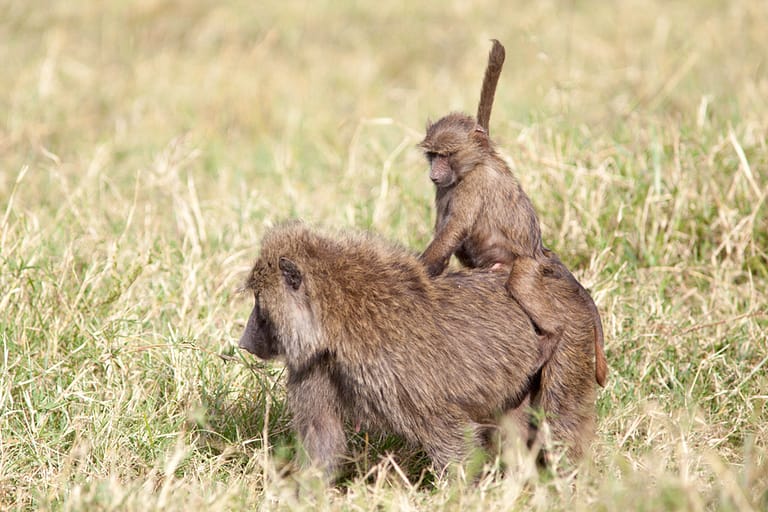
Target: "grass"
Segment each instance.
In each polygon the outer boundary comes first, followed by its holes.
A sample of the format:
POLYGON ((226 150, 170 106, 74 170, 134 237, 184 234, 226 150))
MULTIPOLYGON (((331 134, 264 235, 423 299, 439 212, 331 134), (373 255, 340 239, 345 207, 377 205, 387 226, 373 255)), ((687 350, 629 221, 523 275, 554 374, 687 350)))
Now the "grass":
POLYGON ((768 505, 768 147, 768 14, 762 2, 633 1, 390 3, 384 5, 221 2, 149 0, 138 2, 0 2, 0 298, 0 509, 77 510, 295 509, 764 510, 768 505), (268 225, 295 216, 318 224, 371 229, 419 250, 430 240, 433 191, 416 145, 426 122, 453 109, 474 112, 489 38, 500 38, 509 50, 491 122, 492 132, 540 213, 545 239, 591 291, 603 315, 611 373, 598 401, 599 435, 578 477, 538 475, 525 455, 508 449, 509 474, 503 479, 492 466, 474 483, 460 476, 417 484, 424 458, 393 439, 354 438, 360 471, 341 489, 325 489, 309 475, 283 473, 293 451, 279 365, 261 363, 234 348, 251 304, 236 291, 268 225))

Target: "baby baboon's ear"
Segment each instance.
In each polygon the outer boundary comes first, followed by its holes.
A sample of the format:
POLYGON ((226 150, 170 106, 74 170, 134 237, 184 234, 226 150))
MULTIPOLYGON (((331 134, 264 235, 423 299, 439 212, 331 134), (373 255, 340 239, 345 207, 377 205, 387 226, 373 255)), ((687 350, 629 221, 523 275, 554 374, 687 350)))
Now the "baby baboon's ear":
POLYGON ((286 284, 294 290, 298 290, 302 281, 302 275, 300 270, 294 262, 282 256, 279 260, 279 267, 283 275, 286 284))
POLYGON ((487 130, 480 125, 481 124, 476 124, 473 130, 469 132, 468 137, 472 140, 478 143, 483 147, 489 147, 489 139, 488 135, 487 130))

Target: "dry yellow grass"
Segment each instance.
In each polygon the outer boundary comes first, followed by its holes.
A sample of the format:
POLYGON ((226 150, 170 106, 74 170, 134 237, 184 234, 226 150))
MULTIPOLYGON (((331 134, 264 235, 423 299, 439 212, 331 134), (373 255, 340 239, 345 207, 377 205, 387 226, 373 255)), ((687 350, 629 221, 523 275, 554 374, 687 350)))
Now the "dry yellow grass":
POLYGON ((763 510, 768 506, 768 214, 768 62, 768 11, 762 1, 466 2, 361 4, 216 2, 159 0, 82 2, 0 1, 0 382, 0 508, 65 510, 320 509, 763 510), (559 253, 593 294, 603 314, 611 374, 599 400, 599 437, 578 477, 543 478, 510 449, 506 479, 493 470, 476 484, 459 477, 416 486, 420 457, 392 440, 353 441, 370 456, 343 490, 322 488, 309 476, 281 478, 280 467, 291 446, 278 365, 260 364, 233 349, 251 304, 235 293, 266 225, 295 216, 320 224, 372 229, 419 249, 430 239, 433 191, 416 145, 426 122, 453 109, 473 112, 491 36, 504 41, 508 54, 491 123, 493 133, 541 215, 545 242, 559 253))

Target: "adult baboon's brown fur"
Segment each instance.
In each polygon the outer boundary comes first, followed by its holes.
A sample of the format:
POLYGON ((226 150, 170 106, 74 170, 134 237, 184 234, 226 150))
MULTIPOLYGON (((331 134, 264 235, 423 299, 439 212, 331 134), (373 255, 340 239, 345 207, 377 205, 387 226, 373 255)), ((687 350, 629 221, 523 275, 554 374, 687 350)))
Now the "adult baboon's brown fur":
MULTIPOLYGON (((540 341, 528 316, 503 292, 504 274, 496 272, 459 272, 430 279, 415 254, 369 235, 328 236, 315 232, 303 224, 294 223, 274 228, 263 237, 260 256, 250 274, 245 286, 255 294, 255 304, 239 346, 264 359, 283 356, 288 369, 288 403, 294 417, 294 426, 311 461, 332 473, 345 449, 344 425, 362 425, 370 429, 396 433, 423 447, 438 468, 463 457, 469 445, 479 443, 504 411, 516 408, 528 395, 532 381, 538 378, 541 365, 559 350, 540 341)), ((594 409, 594 396, 588 383, 569 392, 575 401, 589 401, 584 407, 594 409)), ((553 416, 565 416, 559 411, 551 410, 553 416)))
MULTIPOLYGON (((470 268, 490 268, 500 265, 509 266, 517 257, 545 258, 539 221, 531 201, 510 169, 498 153, 488 134, 488 125, 496 84, 504 57, 503 47, 495 40, 488 64, 478 107, 478 121, 465 114, 454 112, 429 125, 424 139, 420 144, 430 164, 430 177, 436 187, 436 218, 433 238, 421 257, 431 276, 439 275, 446 266, 454 253, 463 265, 470 268)), ((600 372, 594 376, 601 386, 605 385, 607 369, 603 348, 604 342, 601 322, 597 308, 592 307, 594 325, 596 366, 600 372)), ((515 293, 509 280, 506 284, 508 292, 520 300, 532 299, 530 303, 522 305, 526 311, 534 312, 532 318, 546 316, 546 311, 536 311, 541 302, 535 296, 535 290, 528 294, 515 293)), ((548 324, 537 326, 548 338, 556 338, 560 327, 548 324)), ((569 322, 569 317, 561 317, 560 322, 569 322)))

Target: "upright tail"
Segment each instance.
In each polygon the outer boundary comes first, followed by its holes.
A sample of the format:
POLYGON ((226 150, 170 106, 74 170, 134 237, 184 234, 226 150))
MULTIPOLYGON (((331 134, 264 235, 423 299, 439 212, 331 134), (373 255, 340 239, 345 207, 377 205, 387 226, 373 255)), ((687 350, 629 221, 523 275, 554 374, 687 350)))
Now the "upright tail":
POLYGON ((503 45, 498 40, 492 39, 493 44, 489 54, 488 62, 483 81, 477 115, 477 123, 489 134, 489 122, 495 94, 495 92, 505 58, 505 50, 503 45))

